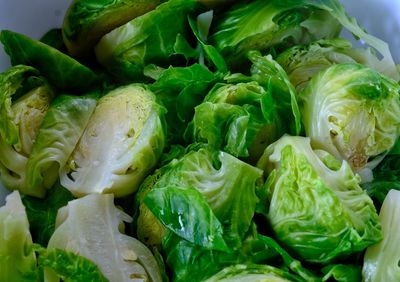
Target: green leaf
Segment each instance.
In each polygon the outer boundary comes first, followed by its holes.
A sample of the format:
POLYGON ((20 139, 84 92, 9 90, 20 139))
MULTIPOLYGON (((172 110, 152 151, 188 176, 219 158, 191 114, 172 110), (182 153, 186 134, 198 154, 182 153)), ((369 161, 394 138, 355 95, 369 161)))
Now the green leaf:
POLYGON ((40 38, 40 42, 41 42, 58 50, 63 53, 67 53, 66 47, 64 43, 62 34, 62 30, 58 28, 53 28, 55 29, 51 29, 48 31, 40 38))
POLYGON ((332 281, 332 279, 339 282, 347 282, 362 281, 361 270, 361 266, 357 265, 355 265, 333 264, 335 265, 330 265, 324 266, 321 271, 325 274, 322 280, 323 281, 332 281))
POLYGON ((300 261, 295 259, 285 250, 273 239, 269 237, 265 236, 259 235, 259 239, 263 242, 270 248, 276 251, 282 258, 285 266, 292 271, 297 275, 306 281, 310 282, 315 281, 319 281, 319 278, 313 273, 307 269, 303 267, 300 261))
POLYGON ((181 34, 177 34, 176 41, 174 45, 174 50, 175 54, 184 56, 187 62, 191 60, 199 57, 200 53, 198 49, 192 47, 188 42, 185 37, 184 38, 181 34))
POLYGON ((168 110, 166 116, 167 121, 169 128, 169 139, 177 141, 176 143, 180 143, 184 131, 187 125, 192 118, 194 113, 194 107, 201 103, 211 87, 219 78, 205 67, 198 64, 194 64, 188 67, 170 67, 161 72, 156 71, 157 80, 150 86, 151 90, 155 93, 168 110))
POLYGON ((0 34, 0 41, 3 43, 6 53, 10 56, 12 65, 23 64, 32 66, 36 68, 54 85, 61 89, 81 90, 90 86, 96 81, 97 77, 95 73, 85 66, 54 48, 36 40, 30 38, 24 35, 7 30, 3 30, 0 34))
POLYGON ((209 60, 216 68, 219 72, 224 74, 228 72, 228 68, 226 64, 225 60, 223 57, 217 50, 214 46, 205 43, 204 38, 200 33, 198 26, 196 21, 189 17, 189 23, 192 30, 206 55, 209 60))
POLYGON ((38 199, 33 197, 27 196, 23 197, 22 201, 25 207, 29 222, 30 231, 35 242, 40 244, 46 247, 49 240, 55 229, 56 217, 59 209, 64 206, 70 201, 74 199, 71 193, 60 185, 56 184, 54 188, 49 191, 47 196, 43 199, 38 199))
POLYGON ((372 182, 363 183, 362 186, 367 192, 370 197, 374 200, 374 203, 378 210, 379 210, 386 196, 391 189, 400 190, 400 155, 387 155, 383 160, 373 171, 374 178, 372 182))
POLYGON ((299 107, 297 101, 297 94, 295 89, 284 70, 277 62, 273 60, 271 55, 263 56, 257 51, 252 51, 248 53, 248 57, 253 64, 251 68, 251 77, 271 93, 274 101, 274 106, 279 116, 283 123, 289 125, 289 133, 293 135, 299 135, 301 131, 301 116, 299 107))
POLYGON ((215 250, 208 250, 185 240, 171 232, 163 241, 163 249, 166 255, 166 260, 167 264, 172 271, 172 280, 181 282, 188 281, 203 281, 208 278, 217 273, 222 269, 237 264, 265 264, 274 263, 279 260, 278 255, 275 250, 270 248, 260 240, 255 229, 255 225, 253 224, 242 243, 240 248, 229 253, 215 250))
POLYGON ((168 228, 179 236, 188 241, 208 249, 212 249, 226 251, 230 251, 223 238, 223 229, 220 222, 215 216, 203 195, 194 188, 189 187, 183 188, 171 186, 154 189, 147 194, 144 202, 154 215, 168 228))

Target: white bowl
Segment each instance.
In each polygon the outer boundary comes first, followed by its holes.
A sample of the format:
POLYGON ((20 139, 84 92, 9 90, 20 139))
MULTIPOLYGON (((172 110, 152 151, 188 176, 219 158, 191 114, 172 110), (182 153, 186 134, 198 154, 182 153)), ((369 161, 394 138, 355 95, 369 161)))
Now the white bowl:
MULTIPOLYGON (((0 2, 0 30, 8 29, 28 35, 34 38, 38 38, 51 28, 59 27, 61 26, 64 14, 71 0, 16 0, 8 1, 4 0, 0 2)), ((357 18, 360 24, 364 27, 372 34, 378 36, 385 41, 389 43, 392 53, 396 62, 400 63, 400 1, 396 0, 342 0, 349 14, 357 18)), ((1 45, 0 47, 0 72, 6 70, 10 65, 9 60, 1 45)), ((0 183, 0 206, 3 205, 5 196, 8 193, 0 183)))

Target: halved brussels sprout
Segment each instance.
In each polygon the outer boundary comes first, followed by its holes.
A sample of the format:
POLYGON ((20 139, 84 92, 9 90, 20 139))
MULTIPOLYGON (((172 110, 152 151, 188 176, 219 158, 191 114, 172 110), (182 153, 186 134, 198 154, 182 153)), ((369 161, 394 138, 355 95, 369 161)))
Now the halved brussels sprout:
POLYGON ((26 179, 26 166, 44 117, 54 96, 53 91, 46 81, 38 75, 38 71, 30 67, 20 65, 11 68, 0 75, 0 177, 2 182, 7 189, 14 190, 18 190, 25 194, 41 197, 44 196, 45 191, 42 187, 32 190, 26 179))
POLYGON ((363 275, 363 281, 368 282, 400 281, 400 267, 399 263, 400 259, 400 245, 398 244, 400 232, 400 191, 395 190, 391 190, 387 195, 383 203, 379 216, 382 227, 383 240, 380 242, 368 248, 364 256, 363 275))
POLYGON ((298 257, 306 261, 316 263, 328 263, 343 257, 360 251, 381 240, 382 236, 378 216, 372 201, 366 193, 359 185, 360 177, 353 173, 350 167, 345 161, 341 162, 337 160, 331 155, 321 150, 313 150, 310 145, 310 138, 285 136, 268 147, 257 165, 267 171, 269 175, 265 185, 268 210, 266 215, 278 240, 298 257))
POLYGON ((134 192, 142 181, 156 164, 164 148, 166 131, 164 116, 165 109, 156 102, 154 94, 144 85, 132 84, 114 89, 100 99, 79 142, 66 165, 61 172, 61 184, 78 197, 92 193, 113 193, 117 197, 125 196, 134 192))
POLYGON ((383 64, 370 49, 353 48, 351 43, 347 39, 338 39, 324 40, 320 40, 307 45, 297 45, 288 49, 279 55, 276 60, 286 71, 291 81, 298 91, 302 90, 308 83, 311 78, 319 72, 334 64, 343 63, 358 63, 363 64, 379 71, 384 69, 383 64))
POLYGON ((255 0, 257 1, 244 1, 230 8, 218 19, 211 32, 210 42, 226 57, 230 65, 234 65, 241 61, 249 50, 258 50, 263 51, 270 47, 276 46, 286 48, 295 44, 305 43, 324 38, 332 38, 337 36, 341 30, 341 26, 337 20, 327 11, 316 8, 309 4, 305 4, 300 7, 296 3, 277 1, 255 0))
POLYGON ((29 224, 27 216, 18 191, 15 191, 6 197, 6 205, 0 208, 0 281, 38 281, 39 277, 36 268, 36 256, 32 248, 32 238, 29 229, 29 224))
POLYGON ((369 181, 372 177, 371 170, 381 161, 384 156, 394 145, 400 134, 400 86, 394 81, 363 65, 350 63, 333 65, 313 78, 303 92, 299 95, 299 99, 306 135, 310 137, 313 147, 325 150, 339 159, 348 161, 353 169, 362 176, 363 181, 369 181))
POLYGON ((52 188, 58 179, 61 170, 67 162, 88 123, 97 103, 97 94, 93 93, 85 96, 60 95, 52 103, 44 117, 27 163, 27 173, 26 177, 29 187, 35 190, 52 188))
POLYGON ((182 41, 188 32, 187 16, 197 7, 197 2, 192 0, 171 0, 160 5, 154 10, 134 19, 105 35, 100 41, 95 49, 97 60, 108 69, 110 73, 120 80, 127 81, 136 81, 143 76, 143 68, 147 65, 153 63, 165 67, 169 66, 172 62, 172 56, 175 52, 175 47, 178 40, 182 41))
POLYGON ((62 27, 64 41, 68 49, 72 56, 79 57, 87 55, 103 35, 122 25, 131 20, 152 10, 164 0, 105 0, 101 1, 85 0, 74 0, 71 4, 64 18, 63 29, 62 27))
MULTIPOLYGON (((68 205, 60 209, 58 213, 56 223, 57 227, 48 244, 48 251, 55 249, 67 250, 89 259, 95 263, 109 281, 131 281, 136 278, 141 281, 162 282, 160 270, 154 257, 150 251, 139 241, 120 232, 121 225, 123 221, 128 222, 132 219, 122 211, 114 206, 112 194, 103 195, 99 194, 89 196, 69 202, 68 205)), ((59 281, 59 277, 50 269, 45 269, 45 275, 46 281, 59 281)))

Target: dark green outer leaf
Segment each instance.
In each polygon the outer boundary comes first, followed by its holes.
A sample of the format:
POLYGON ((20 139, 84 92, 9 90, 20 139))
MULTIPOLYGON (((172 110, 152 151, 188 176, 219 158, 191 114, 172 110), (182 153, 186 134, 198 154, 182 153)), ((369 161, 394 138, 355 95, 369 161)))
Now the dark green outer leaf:
POLYGON ((21 199, 26 209, 27 216, 29 221, 30 229, 34 242, 41 244, 42 246, 46 246, 49 240, 55 229, 55 224, 56 218, 59 208, 63 207, 70 201, 74 199, 72 195, 68 190, 57 184, 49 193, 45 199, 38 199, 34 197, 26 196, 21 199))
POLYGON ((322 268, 322 271, 325 275, 322 281, 332 281, 332 279, 339 282, 349 282, 362 281, 361 272, 361 266, 357 265, 352 265, 336 264, 334 265, 329 265, 322 268))
POLYGON ((58 50, 63 53, 65 53, 67 52, 66 47, 63 40, 62 34, 62 30, 58 28, 54 28, 56 29, 51 29, 47 32, 40 38, 40 42, 41 42, 58 50))
POLYGON ((216 273, 225 267, 237 264, 246 264, 250 263, 263 264, 276 261, 278 258, 276 251, 260 241, 257 236, 257 232, 253 224, 242 243, 241 248, 230 253, 213 250, 208 250, 185 240, 171 232, 164 240, 163 244, 163 248, 166 254, 166 262, 172 271, 173 277, 173 281, 182 282, 190 281, 197 282, 203 281, 216 273))
POLYGON ((372 182, 364 183, 362 186, 367 192, 370 197, 374 200, 374 203, 378 210, 379 210, 386 196, 391 189, 400 190, 400 155, 396 154, 386 156, 384 160, 373 170, 374 179, 372 182))
POLYGON ((80 89, 89 87, 97 78, 96 74, 89 69, 70 57, 51 47, 41 42, 32 39, 24 35, 7 30, 3 30, 0 34, 0 41, 3 43, 6 53, 10 56, 12 65, 23 64, 32 66, 36 68, 54 85, 61 89, 80 89))
POLYGON ((259 235, 259 239, 263 242, 269 247, 277 252, 282 258, 286 267, 304 279, 304 280, 309 282, 314 281, 319 281, 319 279, 316 275, 305 268, 301 265, 301 262, 291 257, 289 253, 285 250, 273 239, 265 236, 259 235))
POLYGON ((229 250, 223 238, 223 229, 220 223, 213 213, 213 212, 201 193, 194 188, 182 188, 171 186, 162 188, 154 189, 148 193, 143 201, 156 217, 168 228, 179 236, 193 243, 208 249, 228 251, 229 250))

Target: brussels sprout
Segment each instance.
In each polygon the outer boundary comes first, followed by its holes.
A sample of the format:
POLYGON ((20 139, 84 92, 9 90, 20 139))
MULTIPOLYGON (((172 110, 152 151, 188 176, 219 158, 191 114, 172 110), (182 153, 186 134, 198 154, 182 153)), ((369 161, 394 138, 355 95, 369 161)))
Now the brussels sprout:
POLYGON ((105 35, 100 41, 95 49, 97 60, 109 70, 109 72, 119 79, 127 81, 138 81, 143 75, 143 68, 147 65, 153 63, 162 66, 169 66, 172 62, 172 57, 177 40, 183 40, 188 30, 187 25, 187 17, 196 6, 196 1, 190 0, 171 0, 158 6, 155 10, 136 18, 105 35))
POLYGON ((314 151, 311 147, 309 138, 285 136, 267 148, 258 165, 269 173, 265 186, 269 207, 266 213, 272 228, 278 240, 298 257, 308 262, 321 263, 327 263, 347 255, 358 252, 381 240, 382 236, 378 216, 372 201, 359 185, 360 178, 353 173, 349 165, 345 161, 341 163, 333 157, 319 150, 314 151))
POLYGON ((31 66, 36 68, 54 85, 61 89, 66 89, 81 90, 89 87, 96 81, 97 77, 93 71, 56 49, 39 41, 30 38, 24 35, 3 29, 0 34, 0 41, 3 43, 6 53, 10 56, 12 65, 22 64, 31 66))
POLYGON ((27 163, 27 172, 26 179, 30 187, 35 190, 44 188, 51 189, 59 177, 60 171, 67 162, 88 123, 89 119, 93 112, 97 102, 95 95, 79 96, 60 95, 54 100, 47 112, 43 120, 27 163))
POLYGON ((299 100, 306 134, 310 137, 313 147, 325 150, 340 160, 347 160, 353 169, 362 176, 363 181, 368 181, 372 176, 371 170, 381 161, 383 157, 394 145, 400 134, 400 86, 394 81, 361 64, 335 64, 314 77, 300 95, 299 100))
POLYGON ((193 119, 186 131, 185 136, 188 140, 192 139, 197 142, 205 142, 215 148, 223 150, 237 157, 245 157, 249 163, 255 163, 261 156, 265 148, 285 133, 299 134, 301 126, 300 113, 296 98, 297 94, 294 88, 282 67, 269 56, 262 56, 258 51, 252 51, 247 54, 253 64, 250 70, 251 77, 234 74, 224 78, 232 83, 217 83, 206 96, 203 103, 196 107, 193 119))
MULTIPOLYGON (((252 222, 257 201, 256 192, 256 183, 260 179, 262 172, 226 153, 214 150, 203 145, 194 145, 187 149, 186 154, 178 159, 174 159, 167 165, 161 168, 145 180, 138 193, 137 204, 139 213, 137 221, 137 231, 139 238, 148 244, 162 249, 168 265, 172 271, 174 281, 202 281, 217 272, 222 268, 236 263, 259 260, 276 256, 276 252, 265 250, 265 246, 257 240, 252 222)), ((174 156, 178 155, 174 149, 171 153, 174 156)))
POLYGON ((0 176, 1 180, 5 187, 11 190, 17 190, 29 195, 43 197, 45 192, 43 188, 35 189, 31 189, 26 180, 26 166, 39 130, 41 124, 53 98, 53 91, 44 79, 38 76, 38 72, 33 68, 25 66, 15 66, 0 75, 0 176))
POLYGON ((350 42, 345 39, 334 39, 330 40, 320 40, 307 45, 297 45, 290 48, 278 56, 276 60, 286 71, 291 81, 298 91, 301 91, 308 83, 311 78, 316 74, 334 64, 343 63, 358 63, 366 65, 377 70, 384 70, 382 63, 371 51, 370 49, 353 48, 350 42))
POLYGON ((265 50, 270 47, 276 46, 284 48, 296 44, 306 43, 315 40, 323 38, 334 38, 339 34, 341 27, 338 21, 327 11, 316 8, 309 4, 305 4, 301 7, 288 1, 273 1, 257 0, 252 2, 244 1, 234 6, 227 10, 216 22, 214 28, 211 32, 210 41, 227 59, 230 65, 234 65, 243 58, 247 51, 254 50, 265 50))
POLYGON ((154 94, 144 86, 136 84, 132 84, 114 89, 100 99, 79 142, 67 163, 61 170, 61 184, 69 190, 76 196, 81 196, 92 193, 113 193, 117 197, 125 196, 134 192, 142 181, 156 164, 165 146, 165 130, 164 109, 156 101, 154 94))
POLYGON ((299 278, 288 273, 280 269, 271 266, 265 265, 240 265, 240 264, 225 268, 218 273, 206 280, 205 282, 266 282, 264 281, 273 282, 289 282, 304 281, 299 278))
POLYGON ((63 29, 63 37, 69 52, 74 56, 79 56, 87 55, 103 35, 124 24, 130 20, 146 13, 154 9, 163 0, 108 0, 99 1, 85 0, 74 0, 71 4, 64 18, 63 29))
POLYGON ((0 160, 1 178, 7 188, 13 190, 19 190, 25 194, 39 197, 43 197, 47 189, 52 188, 59 176, 59 171, 65 164, 82 134, 98 100, 93 96, 76 96, 62 95, 53 100, 53 93, 51 89, 43 79, 32 74, 38 73, 30 67, 16 66, 0 76, 3 98, 4 115, 0 121, 1 126, 0 151, 4 157, 0 160))
POLYGON ((284 124, 280 124, 278 119, 274 116, 270 118, 264 114, 273 108, 273 100, 270 92, 268 92, 256 82, 252 81, 247 83, 229 84, 216 84, 206 97, 203 103, 196 107, 194 117, 186 133, 190 137, 197 142, 206 142, 212 147, 223 150, 237 157, 248 157, 251 162, 255 163, 259 158, 266 147, 281 136, 286 131, 280 130, 285 128, 284 124))
MULTIPOLYGON (((363 45, 368 45, 380 53, 382 58, 379 64, 379 70, 383 73, 388 74, 392 78, 396 80, 400 80, 400 73, 393 60, 389 47, 387 43, 369 34, 367 34, 365 30, 359 26, 355 18, 352 18, 348 16, 342 4, 337 0, 286 0, 284 5, 289 5, 293 7, 301 8, 309 5, 313 7, 327 11, 344 27, 357 38, 362 41, 363 45)), ((319 30, 321 26, 314 26, 319 30)), ((273 0, 277 2, 282 2, 278 0, 273 0)))
POLYGON ((7 196, 5 206, 0 207, 0 281, 20 281, 24 282, 31 281, 38 281, 38 274, 36 270, 36 256, 32 248, 32 239, 29 230, 29 224, 25 209, 21 201, 20 194, 16 191, 15 191, 7 196))
POLYGON ((400 222, 399 218, 400 212, 399 207, 400 195, 400 191, 394 190, 390 190, 383 203, 379 216, 382 227, 383 240, 375 245, 369 247, 366 252, 364 257, 363 272, 363 281, 367 282, 390 281, 400 281, 400 267, 399 263, 400 257, 400 244, 399 246, 400 222))
MULTIPOLYGON (((120 233, 119 229, 122 221, 131 221, 130 217, 119 209, 114 206, 112 194, 103 195, 98 194, 96 195, 89 195, 83 198, 69 202, 67 206, 59 210, 56 222, 57 227, 48 244, 48 250, 59 249, 69 251, 92 260, 100 269, 108 280, 113 281, 131 281, 131 279, 136 278, 154 282, 162 281, 159 268, 155 259, 149 250, 139 241, 134 238, 120 233)), ((46 281, 59 281, 59 279, 52 270, 46 269, 45 274, 46 281)))
MULTIPOLYGON (((260 170, 245 163, 226 153, 205 148, 194 148, 181 158, 173 160, 150 180, 141 189, 149 189, 149 185, 154 183, 141 204, 145 204, 160 221, 172 231, 189 241, 208 248, 225 249, 220 239, 221 233, 217 224, 222 223, 224 240, 231 247, 239 247, 249 227, 255 211, 257 199, 255 192, 256 182, 262 176, 260 170), (181 222, 176 222, 177 211, 183 213, 181 222), (190 215, 192 219, 184 222, 184 215, 190 215), (211 212, 216 217, 201 217, 211 212), (197 196, 199 191, 207 202, 203 202, 202 198, 197 196), (214 234, 215 229, 217 235, 208 237, 204 234, 214 234), (189 191, 182 192, 177 187, 189 191), (193 214, 194 209, 201 211, 193 214), (188 202, 187 199, 199 199, 188 202), (206 240, 201 241, 203 234, 206 240), (175 205, 174 209, 168 205, 175 205)), ((144 219, 149 213, 143 213, 138 215, 141 222, 154 222, 154 219, 144 219)), ((147 241, 160 242, 159 233, 156 238, 148 238, 147 241)), ((146 234, 139 230, 143 227, 138 225, 138 234, 146 234)), ((159 227, 156 223, 155 228, 159 227)))

